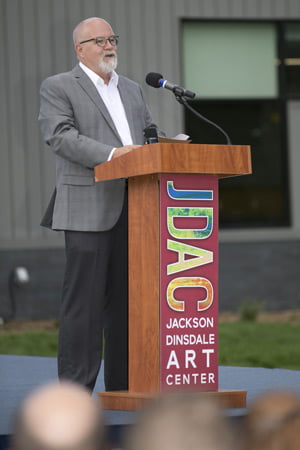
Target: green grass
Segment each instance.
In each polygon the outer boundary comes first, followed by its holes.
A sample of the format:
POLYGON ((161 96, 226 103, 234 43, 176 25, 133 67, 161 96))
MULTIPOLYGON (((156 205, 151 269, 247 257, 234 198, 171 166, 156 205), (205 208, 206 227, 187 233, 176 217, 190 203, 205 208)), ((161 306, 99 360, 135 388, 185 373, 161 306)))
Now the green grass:
MULTIPOLYGON (((299 344, 300 336, 300 323, 269 323, 240 321, 219 323, 219 365, 254 367, 280 368, 300 370, 300 348, 299 344)), ((57 338, 58 334, 57 330, 22 331, 8 331, 0 330, 0 354, 28 355, 37 356, 56 356, 57 348, 57 338)))
POLYGON ((57 352, 57 346, 58 334, 57 330, 40 330, 38 331, 32 331, 16 332, 10 331, 0 332, 0 354, 6 354, 38 356, 56 356, 57 352))
POLYGON ((268 323, 256 322, 239 321, 231 323, 219 323, 219 365, 274 368, 280 368, 300 370, 300 348, 299 344, 300 336, 300 325, 293 323, 268 323))

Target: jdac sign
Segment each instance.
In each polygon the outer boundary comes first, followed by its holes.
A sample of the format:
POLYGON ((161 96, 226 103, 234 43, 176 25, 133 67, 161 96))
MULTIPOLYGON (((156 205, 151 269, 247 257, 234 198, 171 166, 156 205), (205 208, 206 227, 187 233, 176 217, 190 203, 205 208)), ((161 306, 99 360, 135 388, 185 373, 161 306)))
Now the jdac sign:
POLYGON ((181 390, 213 391, 218 389, 218 239, 218 178, 214 175, 169 174, 160 176, 161 211, 160 234, 161 238, 160 249, 160 330, 161 362, 160 360, 161 391, 181 390))

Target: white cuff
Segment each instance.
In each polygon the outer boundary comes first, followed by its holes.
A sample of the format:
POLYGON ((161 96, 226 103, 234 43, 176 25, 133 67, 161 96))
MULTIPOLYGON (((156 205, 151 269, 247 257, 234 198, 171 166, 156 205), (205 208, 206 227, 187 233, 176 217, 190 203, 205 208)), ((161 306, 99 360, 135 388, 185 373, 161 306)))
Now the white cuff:
POLYGON ((116 149, 117 148, 113 148, 110 153, 108 157, 107 161, 110 161, 111 160, 114 153, 116 149))

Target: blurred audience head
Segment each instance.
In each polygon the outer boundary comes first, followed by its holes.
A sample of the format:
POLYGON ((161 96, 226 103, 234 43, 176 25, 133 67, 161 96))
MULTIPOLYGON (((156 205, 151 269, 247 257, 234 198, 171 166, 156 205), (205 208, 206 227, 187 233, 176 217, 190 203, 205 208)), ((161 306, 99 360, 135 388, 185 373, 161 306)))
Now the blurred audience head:
POLYGON ((151 404, 142 414, 137 424, 130 429, 125 440, 125 446, 126 450, 227 450, 235 450, 235 444, 234 434, 225 416, 217 403, 215 403, 211 397, 204 395, 188 393, 189 394, 172 394, 164 396, 151 404))
POLYGON ((105 429, 100 406, 90 394, 82 386, 69 382, 59 382, 45 385, 28 395, 21 405, 14 421, 11 445, 11 450, 102 450, 105 446, 105 429))
POLYGON ((279 390, 281 391, 271 391, 261 395, 250 405, 248 413, 245 419, 244 428, 244 441, 243 450, 257 450, 261 449, 268 450, 300 450, 300 397, 296 394, 292 392, 279 390))

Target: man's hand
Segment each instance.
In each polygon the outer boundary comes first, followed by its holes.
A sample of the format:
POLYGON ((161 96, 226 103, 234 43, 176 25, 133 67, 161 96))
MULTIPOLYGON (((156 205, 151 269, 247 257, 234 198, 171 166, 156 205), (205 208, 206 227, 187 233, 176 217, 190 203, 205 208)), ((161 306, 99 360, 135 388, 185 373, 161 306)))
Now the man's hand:
POLYGON ((141 147, 141 145, 127 145, 122 147, 116 148, 111 158, 112 159, 116 158, 129 152, 139 147, 141 147))

